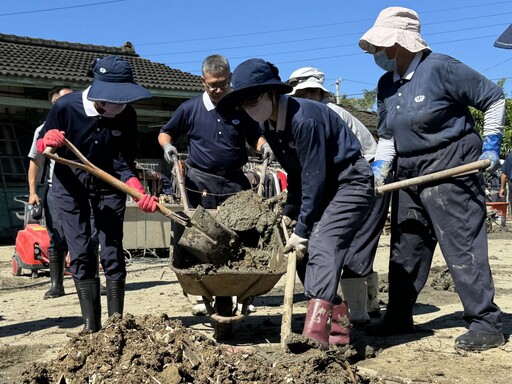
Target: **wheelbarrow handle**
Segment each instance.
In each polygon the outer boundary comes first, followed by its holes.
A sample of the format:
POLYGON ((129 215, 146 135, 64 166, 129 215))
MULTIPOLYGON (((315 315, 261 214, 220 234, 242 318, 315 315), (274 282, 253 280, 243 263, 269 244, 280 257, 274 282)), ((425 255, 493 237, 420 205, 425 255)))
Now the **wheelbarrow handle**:
POLYGON ((385 193, 412 186, 419 185, 451 177, 455 177, 477 172, 487 168, 490 166, 490 159, 486 159, 473 162, 463 165, 425 175, 420 176, 396 182, 391 183, 375 188, 376 195, 381 195, 385 193))
MULTIPOLYGON (((83 162, 80 163, 64 158, 58 156, 53 153, 54 148, 50 147, 46 147, 43 153, 44 156, 62 164, 81 169, 92 174, 114 187, 129 195, 136 200, 139 200, 143 195, 141 192, 125 184, 125 183, 99 168, 90 162, 72 143, 65 139, 64 144, 83 162)), ((166 207, 162 204, 157 202, 157 207, 160 213, 184 226, 190 226, 190 220, 184 218, 178 215, 166 207)))
POLYGON ((189 214, 190 210, 190 206, 189 203, 183 175, 180 162, 177 157, 176 155, 172 155, 172 159, 178 182, 178 185, 180 193, 181 202, 184 208, 185 213, 189 214))
POLYGON ((262 195, 263 197, 264 186, 264 182, 266 174, 266 169, 267 171, 269 161, 269 157, 268 157, 266 158, 265 158, 262 164, 260 175, 260 179, 258 184, 257 195, 261 197, 262 195))

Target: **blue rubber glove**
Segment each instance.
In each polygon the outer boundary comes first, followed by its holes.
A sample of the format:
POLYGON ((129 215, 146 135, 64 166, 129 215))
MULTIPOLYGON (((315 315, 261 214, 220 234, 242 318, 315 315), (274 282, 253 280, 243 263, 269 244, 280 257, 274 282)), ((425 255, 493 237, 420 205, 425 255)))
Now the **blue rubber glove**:
POLYGON ((372 169, 374 176, 374 186, 377 187, 384 185, 386 179, 392 166, 392 162, 384 160, 377 160, 372 163, 372 169))
POLYGON ((478 158, 481 160, 490 159, 491 163, 487 171, 492 172, 498 169, 500 164, 499 157, 500 149, 502 141, 502 135, 497 134, 490 135, 484 136, 483 141, 482 155, 478 158))

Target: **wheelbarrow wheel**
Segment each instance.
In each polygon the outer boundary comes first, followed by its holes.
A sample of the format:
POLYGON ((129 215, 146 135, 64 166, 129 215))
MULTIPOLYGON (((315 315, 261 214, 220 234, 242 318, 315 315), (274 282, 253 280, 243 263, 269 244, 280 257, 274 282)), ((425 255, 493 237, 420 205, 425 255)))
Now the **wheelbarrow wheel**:
MULTIPOLYGON (((231 297, 220 296, 215 298, 215 303, 214 307, 217 314, 221 316, 229 317, 233 315, 233 303, 231 297)), ((224 323, 215 321, 214 324, 214 335, 213 335, 216 340, 221 340, 226 339, 230 337, 232 332, 232 323, 224 323)))

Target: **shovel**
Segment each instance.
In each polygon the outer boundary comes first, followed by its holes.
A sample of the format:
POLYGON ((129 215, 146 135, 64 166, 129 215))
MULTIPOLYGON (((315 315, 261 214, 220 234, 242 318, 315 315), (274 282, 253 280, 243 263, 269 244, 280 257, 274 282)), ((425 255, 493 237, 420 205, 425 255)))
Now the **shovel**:
MULTIPOLYGON (((163 215, 185 227, 185 231, 191 229, 188 234, 189 238, 189 246, 188 250, 201 261, 207 263, 211 263, 218 266, 227 262, 238 243, 238 238, 235 232, 215 220, 215 218, 202 207, 198 206, 191 218, 185 213, 178 214, 170 210, 162 204, 157 203, 157 208, 163 215)), ((52 153, 53 148, 50 147, 46 148, 43 154, 47 157, 59 163, 78 168, 90 173, 114 187, 126 193, 136 200, 141 198, 143 194, 91 163, 72 143, 65 139, 65 145, 83 162, 80 163, 60 157, 52 153)))
POLYGON ((490 160, 486 159, 473 162, 460 166, 455 167, 425 175, 383 185, 375 188, 375 193, 377 196, 400 189, 423 184, 451 177, 455 177, 478 172, 479 171, 488 168, 490 165, 490 160))
MULTIPOLYGON (((295 284, 296 268, 297 259, 295 251, 291 251, 288 255, 284 296, 283 303, 283 310, 280 336, 281 346, 285 352, 287 349, 286 339, 291 333, 291 327, 293 311, 293 300, 295 284)), ((284 234, 285 241, 287 242, 289 238, 288 229, 284 221, 280 220, 284 234)))

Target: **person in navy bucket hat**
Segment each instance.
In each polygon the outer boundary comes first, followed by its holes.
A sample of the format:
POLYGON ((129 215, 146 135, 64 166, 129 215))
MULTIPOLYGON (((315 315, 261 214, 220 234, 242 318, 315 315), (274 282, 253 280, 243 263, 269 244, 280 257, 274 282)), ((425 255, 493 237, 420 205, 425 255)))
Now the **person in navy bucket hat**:
MULTIPOLYGON (((135 163, 137 148, 137 111, 128 103, 151 97, 151 93, 134 82, 130 64, 124 59, 114 56, 108 56, 94 62, 92 72, 94 79, 91 86, 80 92, 73 92, 59 99, 51 109, 36 142, 38 152, 43 153, 46 147, 53 147, 59 157, 79 162, 77 157, 65 144, 65 139, 73 143, 84 156, 99 168, 143 194, 136 204, 145 212, 154 213, 157 207, 156 197, 147 193, 139 179, 135 163)), ((100 284, 97 274, 97 247, 93 240, 92 217, 100 244, 100 261, 105 274, 108 315, 123 314, 125 293, 126 267, 123 246, 123 222, 126 205, 126 194, 85 171, 56 162, 52 182, 52 192, 57 202, 57 212, 62 222, 63 236, 70 251, 70 269, 75 285, 84 322, 83 333, 98 332, 101 328, 101 315, 100 284)))
POLYGON ((88 94, 88 99, 92 101, 106 102, 116 104, 128 104, 143 99, 151 98, 152 94, 147 90, 135 82, 130 64, 125 60, 117 56, 108 56, 96 61, 92 69, 94 78, 88 94))
POLYGON ((219 100, 219 107, 225 109, 242 108, 253 120, 257 121, 276 158, 287 173, 287 194, 282 213, 284 222, 298 222, 284 248, 284 252, 295 251, 298 258, 297 270, 309 302, 302 335, 325 350, 330 344, 343 345, 350 343, 350 323, 348 319, 348 307, 336 293, 342 269, 347 261, 348 250, 352 241, 374 201, 374 190, 373 177, 369 163, 362 155, 360 142, 343 119, 326 105, 315 101, 287 96, 294 88, 280 80, 278 67, 261 59, 250 59, 240 64, 233 72, 232 81, 233 91, 219 100))

